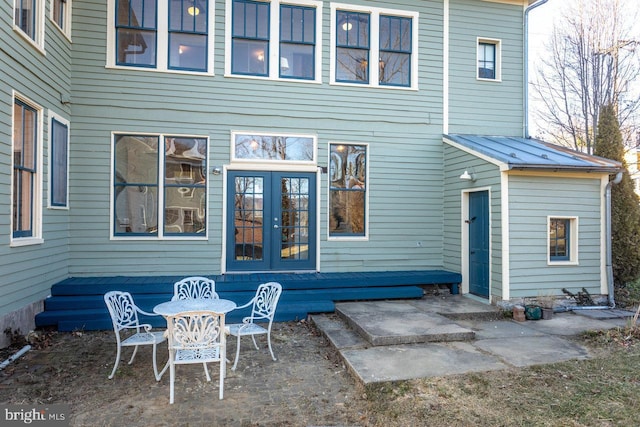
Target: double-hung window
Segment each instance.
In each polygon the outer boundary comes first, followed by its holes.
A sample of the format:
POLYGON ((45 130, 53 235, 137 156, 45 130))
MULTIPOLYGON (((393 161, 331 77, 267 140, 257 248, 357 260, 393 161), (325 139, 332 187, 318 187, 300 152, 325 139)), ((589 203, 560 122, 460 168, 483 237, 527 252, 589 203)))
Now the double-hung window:
POLYGON ((268 1, 242 0, 227 0, 227 33, 226 66, 225 71, 227 75, 275 79, 291 79, 320 82, 321 29, 322 3, 314 0, 296 0, 284 3, 278 0, 268 1))
POLYGON ((269 40, 270 32, 269 25, 270 3, 247 0, 233 0, 232 16, 232 57, 231 70, 232 74, 242 74, 260 76, 268 76, 269 68, 269 40))
POLYGON ((67 38, 71 38, 71 12, 72 0, 51 0, 51 19, 67 38))
POLYGON ((548 262, 551 264, 573 264, 577 263, 577 245, 578 221, 577 217, 548 217, 548 262))
POLYGON ((41 50, 44 49, 44 0, 14 0, 14 29, 18 30, 18 33, 41 50))
POLYGON ((157 32, 157 0, 116 0, 115 20, 117 53, 116 65, 122 65, 144 67, 155 67, 157 62, 156 54, 157 32))
POLYGON ((142 69, 196 73, 213 73, 213 32, 214 12, 211 0, 108 0, 109 10, 113 11, 109 16, 109 31, 107 47, 107 66, 138 67, 142 69))
POLYGON ((477 44, 477 78, 481 80, 487 80, 498 81, 501 79, 500 56, 500 41, 492 39, 483 39, 479 38, 477 44))
POLYGON ((67 121, 56 115, 51 114, 50 126, 49 149, 50 166, 49 167, 49 206, 52 208, 64 208, 68 207, 68 181, 69 125, 67 121))
POLYGON ((13 115, 12 167, 13 171, 12 186, 12 203, 11 207, 12 215, 12 243, 17 244, 21 241, 25 243, 33 242, 33 239, 40 237, 40 189, 39 156, 41 136, 41 123, 42 109, 28 101, 14 97, 13 115))
POLYGON ((206 220, 207 195, 206 172, 207 138, 200 137, 161 135, 140 135, 120 134, 114 136, 113 227, 112 236, 117 237, 160 238, 167 237, 180 237, 205 238, 207 233, 206 220))
POLYGON ((185 0, 170 0, 169 25, 169 68, 196 71, 207 71, 208 47, 207 27, 208 5, 207 0, 201 2, 185 0))
POLYGON ((331 83, 363 85, 379 87, 417 88, 417 45, 418 13, 332 3, 331 39, 332 43, 331 58, 331 83))

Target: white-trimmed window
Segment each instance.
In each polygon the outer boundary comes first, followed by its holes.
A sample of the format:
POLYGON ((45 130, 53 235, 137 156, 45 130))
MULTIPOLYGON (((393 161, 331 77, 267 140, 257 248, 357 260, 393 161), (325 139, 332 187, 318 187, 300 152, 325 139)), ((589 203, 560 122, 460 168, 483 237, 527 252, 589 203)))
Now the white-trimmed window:
POLYGON ((213 0, 108 0, 108 22, 107 67, 133 67, 150 70, 213 74, 213 42, 215 11, 213 0))
POLYGON ((334 84, 361 85, 369 86, 417 89, 418 85, 417 71, 418 57, 418 22, 419 14, 415 12, 331 3, 331 51, 330 82, 334 84))
POLYGON ((68 208, 68 179, 69 171, 68 167, 69 161, 69 122, 63 118, 54 113, 50 112, 49 135, 49 208, 68 208))
POLYGON ((477 38, 477 79, 481 80, 496 81, 501 81, 501 41, 496 39, 477 38))
POLYGON ((37 48, 42 51, 44 50, 44 5, 45 0, 14 0, 14 8, 13 12, 14 30, 37 48))
POLYGON ((368 145, 362 144, 329 143, 329 154, 329 234, 329 238, 367 238, 367 230, 368 182, 367 184, 368 145))
POLYGON ((578 260, 578 217, 556 216, 548 216, 548 232, 547 243, 548 251, 548 264, 577 264, 578 260))
POLYGON ((12 246, 42 243, 41 192, 41 175, 42 123, 43 109, 35 103, 14 94, 13 111, 12 164, 11 198, 12 202, 11 207, 12 246))
POLYGON ((235 131, 231 133, 231 159, 235 162, 265 162, 269 163, 280 162, 289 164, 316 165, 317 137, 310 135, 288 134, 237 132, 235 131))
POLYGON ((270 1, 240 0, 226 0, 225 71, 226 75, 273 79, 290 79, 301 81, 321 82, 322 22, 322 2, 314 0, 270 1))
POLYGON ((69 40, 71 37, 71 18, 72 0, 51 0, 50 11, 50 18, 55 24, 63 33, 69 40))
POLYGON ((205 239, 207 235, 207 156, 208 138, 200 136, 185 136, 142 134, 113 134, 113 150, 112 209, 113 215, 112 236, 119 238, 162 238, 167 237, 205 239))

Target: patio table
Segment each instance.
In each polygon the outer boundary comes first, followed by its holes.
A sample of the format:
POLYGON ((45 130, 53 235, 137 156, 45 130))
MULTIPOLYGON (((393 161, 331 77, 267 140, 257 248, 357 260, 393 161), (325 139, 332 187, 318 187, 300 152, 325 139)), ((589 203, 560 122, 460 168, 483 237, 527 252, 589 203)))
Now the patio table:
POLYGON ((165 316, 171 316, 182 312, 193 311, 211 311, 219 313, 228 313, 236 308, 236 303, 230 300, 222 299, 186 299, 182 300, 168 301, 157 305, 153 308, 153 312, 165 316))

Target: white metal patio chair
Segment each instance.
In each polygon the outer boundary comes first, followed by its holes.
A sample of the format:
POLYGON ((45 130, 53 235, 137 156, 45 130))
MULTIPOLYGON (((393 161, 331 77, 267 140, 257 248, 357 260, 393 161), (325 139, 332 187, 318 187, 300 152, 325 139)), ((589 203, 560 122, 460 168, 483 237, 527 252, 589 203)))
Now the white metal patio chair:
POLYGON ((219 399, 223 399, 224 380, 226 368, 226 359, 225 314, 208 311, 191 311, 180 313, 173 316, 167 316, 169 347, 170 395, 170 404, 174 404, 174 392, 175 366, 179 364, 203 364, 207 381, 212 381, 208 371, 207 363, 214 362, 220 362, 219 399))
POLYGON ((267 340, 272 359, 276 360, 272 347, 271 340, 271 330, 274 317, 277 306, 282 290, 282 286, 276 282, 270 282, 259 285, 254 297, 244 305, 237 307, 239 309, 252 305, 251 315, 244 318, 241 324, 231 324, 227 325, 227 331, 229 334, 237 337, 236 356, 232 369, 235 371, 239 359, 240 349, 241 336, 251 336, 256 350, 258 347, 255 336, 258 335, 267 335, 267 340), (254 322, 269 322, 266 328, 254 322))
POLYGON ((218 295, 215 291, 215 281, 204 277, 197 276, 193 276, 182 279, 174 284, 174 294, 171 300, 198 299, 219 299, 218 295))
POLYGON ((153 367, 156 380, 159 381, 166 367, 158 373, 156 356, 157 352, 157 345, 165 341, 165 331, 152 331, 152 326, 149 324, 143 324, 139 322, 138 314, 140 313, 148 316, 157 316, 157 314, 145 312, 135 305, 133 298, 129 292, 115 291, 111 291, 104 294, 104 299, 111 317, 116 338, 117 348, 116 360, 112 371, 108 378, 112 379, 117 369, 120 359, 122 347, 133 346, 134 348, 129 364, 133 362, 139 345, 153 345, 153 367))

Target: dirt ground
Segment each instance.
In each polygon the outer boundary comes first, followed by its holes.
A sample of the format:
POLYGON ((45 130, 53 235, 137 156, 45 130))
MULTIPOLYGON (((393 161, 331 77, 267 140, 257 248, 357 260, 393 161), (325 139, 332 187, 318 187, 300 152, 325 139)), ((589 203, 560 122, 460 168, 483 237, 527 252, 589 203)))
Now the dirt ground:
MULTIPOLYGON (((0 404, 46 404, 61 403, 71 405, 71 426, 195 426, 199 425, 222 426, 354 426, 367 424, 361 400, 361 389, 316 330, 305 322, 275 323, 272 338, 277 361, 272 361, 264 340, 259 341, 260 350, 255 350, 249 337, 243 339, 240 362, 235 373, 229 364, 224 386, 224 400, 218 400, 219 367, 210 364, 211 382, 207 382, 201 365, 176 366, 175 404, 169 405, 169 371, 157 383, 154 379, 151 361, 151 348, 141 347, 133 363, 127 365, 132 349, 125 349, 117 374, 111 381, 107 378, 113 366, 116 348, 113 331, 58 333, 45 331, 30 339, 34 347, 0 372, 0 404)), ((234 340, 228 340, 228 356, 233 361, 236 345, 234 340)), ((158 365, 163 366, 167 356, 166 347, 160 347, 158 365)), ((19 346, 0 352, 0 360, 5 361, 19 346)))

